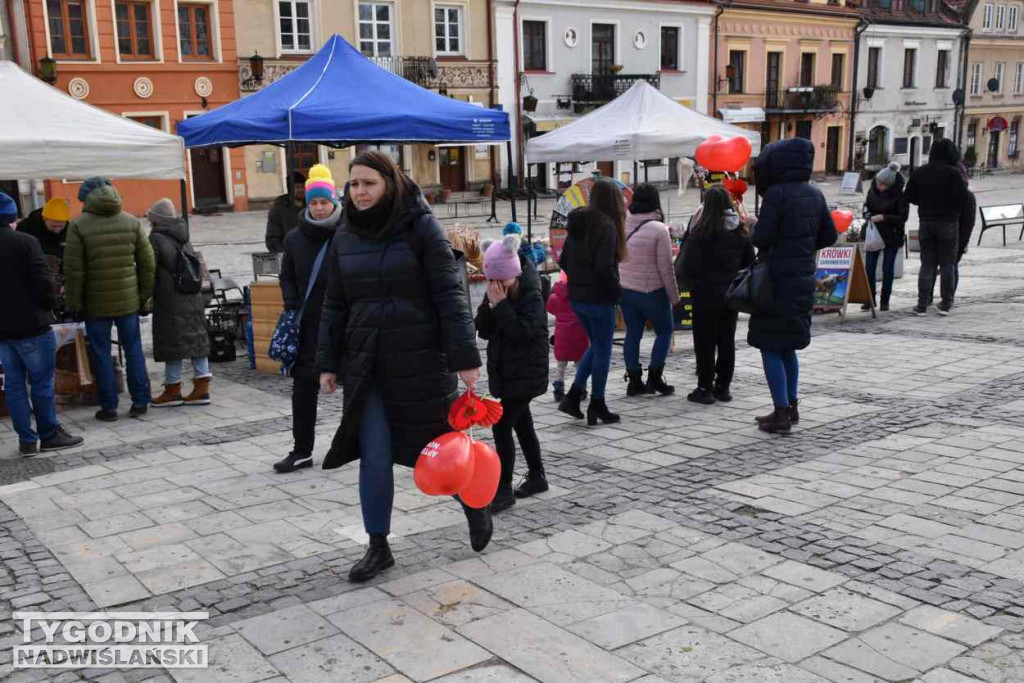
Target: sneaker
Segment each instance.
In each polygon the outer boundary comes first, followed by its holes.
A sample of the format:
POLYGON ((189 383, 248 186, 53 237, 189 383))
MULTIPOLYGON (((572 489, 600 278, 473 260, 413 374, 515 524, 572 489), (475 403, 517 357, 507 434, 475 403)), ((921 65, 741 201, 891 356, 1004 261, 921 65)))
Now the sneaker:
POLYGON ((67 449, 80 445, 84 442, 84 438, 80 436, 73 436, 66 431, 63 426, 58 426, 53 436, 48 439, 42 441, 40 445, 40 450, 44 452, 67 449))
POLYGON ((952 306, 949 304, 940 303, 938 307, 937 306, 937 311, 940 316, 949 316, 952 306))
POLYGON ((711 405, 716 403, 716 399, 712 393, 705 389, 699 387, 687 396, 687 400, 691 402, 707 405, 711 405))
POLYGON ((129 411, 129 417, 138 418, 144 415, 148 412, 148 405, 132 405, 129 411))
POLYGON ((19 442, 19 453, 24 457, 30 457, 36 455, 39 451, 39 446, 38 442, 19 442))
POLYGON ((914 315, 919 316, 925 316, 927 313, 927 307, 919 305, 915 307, 914 306, 913 311, 914 315))
POLYGON ((279 473, 289 473, 296 470, 305 468, 312 467, 313 463, 312 456, 294 453, 290 453, 287 457, 273 464, 274 470, 279 473))
POLYGON ((107 422, 116 422, 118 419, 118 414, 115 408, 110 410, 100 408, 95 415, 95 419, 107 422))

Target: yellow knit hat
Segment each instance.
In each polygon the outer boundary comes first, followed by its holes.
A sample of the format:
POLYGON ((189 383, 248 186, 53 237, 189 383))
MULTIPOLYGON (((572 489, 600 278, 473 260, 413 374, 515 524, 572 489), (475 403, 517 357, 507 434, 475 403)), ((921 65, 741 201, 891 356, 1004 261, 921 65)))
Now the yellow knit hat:
POLYGON ((70 219, 69 203, 67 199, 61 198, 52 198, 44 205, 42 213, 43 218, 67 223, 70 219))

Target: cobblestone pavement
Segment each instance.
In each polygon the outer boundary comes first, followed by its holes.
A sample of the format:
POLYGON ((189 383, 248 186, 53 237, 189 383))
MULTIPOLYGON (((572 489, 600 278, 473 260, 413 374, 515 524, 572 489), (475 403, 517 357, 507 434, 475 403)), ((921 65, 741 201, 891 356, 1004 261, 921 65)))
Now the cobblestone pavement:
MULTIPOLYGON (((966 256, 958 306, 950 318, 910 316, 917 260, 897 287, 894 311, 874 321, 864 314, 816 319, 814 344, 801 354, 802 422, 789 438, 758 433, 752 419, 770 404, 757 355, 739 336, 735 401, 705 408, 685 401, 694 370, 690 339, 681 333, 667 373, 679 389, 673 398, 626 398, 617 358, 609 401, 624 417, 621 425, 588 428, 561 415, 546 396, 534 405, 553 489, 496 517, 494 540, 482 555, 470 551, 463 513, 449 500, 422 496, 406 470, 397 470, 393 546, 398 564, 369 585, 349 585, 346 571, 365 549, 353 467, 276 476, 269 466, 290 448, 289 385, 282 378, 252 375, 242 363, 216 366, 215 403, 207 408, 152 410, 142 419, 98 424, 85 407, 66 411, 62 419, 88 442, 78 450, 18 461, 9 421, 0 422, 0 612, 0 680, 386 682, 638 682, 1020 682, 1024 671, 1024 245, 988 238, 966 256), (15 610, 209 611, 211 617, 197 632, 211 650, 212 670, 15 670, 10 649, 25 638, 11 614, 15 610)), ((317 454, 324 452, 341 408, 337 395, 322 398, 317 454)))

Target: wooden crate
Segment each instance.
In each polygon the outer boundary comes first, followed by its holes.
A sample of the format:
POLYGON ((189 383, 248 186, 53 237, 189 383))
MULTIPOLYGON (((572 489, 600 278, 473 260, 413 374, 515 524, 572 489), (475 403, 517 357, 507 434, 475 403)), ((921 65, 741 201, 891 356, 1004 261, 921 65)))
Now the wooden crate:
POLYGON ((253 335, 257 372, 268 374, 280 374, 280 363, 269 358, 267 353, 272 336, 278 320, 284 309, 284 304, 278 280, 253 282, 250 287, 253 335))

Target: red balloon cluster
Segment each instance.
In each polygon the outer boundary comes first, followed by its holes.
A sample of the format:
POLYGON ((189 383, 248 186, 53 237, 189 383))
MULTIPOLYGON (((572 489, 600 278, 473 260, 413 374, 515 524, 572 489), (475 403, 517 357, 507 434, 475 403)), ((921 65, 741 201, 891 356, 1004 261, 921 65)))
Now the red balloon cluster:
POLYGON ((716 135, 712 135, 707 140, 697 147, 695 158, 698 164, 710 171, 735 173, 743 169, 749 160, 752 153, 752 147, 750 141, 745 137, 740 136, 728 139, 724 139, 716 135))
POLYGON ((838 232, 841 233, 845 233, 852 224, 854 217, 853 211, 843 210, 835 210, 831 212, 831 217, 838 232))
POLYGON ((732 197, 738 201, 742 200, 745 193, 748 189, 748 185, 743 179, 727 177, 722 182, 723 187, 729 192, 732 197))
POLYGON ((418 488, 427 495, 458 495, 467 506, 474 508, 483 508, 490 504, 494 497, 499 483, 501 468, 500 461, 494 449, 485 443, 475 441, 462 430, 473 426, 490 427, 500 420, 502 413, 501 403, 492 399, 480 398, 471 392, 465 392, 453 405, 449 414, 449 422, 456 431, 447 433, 430 442, 421 452, 414 469, 414 480, 418 488))

